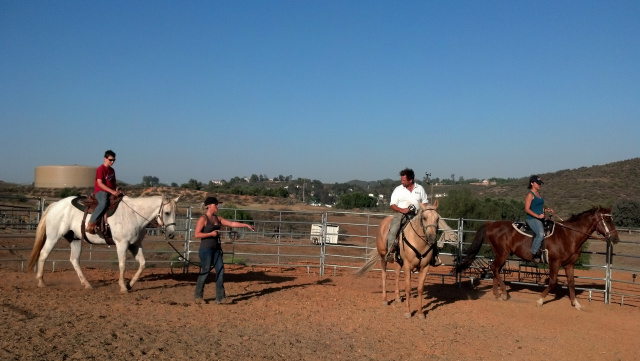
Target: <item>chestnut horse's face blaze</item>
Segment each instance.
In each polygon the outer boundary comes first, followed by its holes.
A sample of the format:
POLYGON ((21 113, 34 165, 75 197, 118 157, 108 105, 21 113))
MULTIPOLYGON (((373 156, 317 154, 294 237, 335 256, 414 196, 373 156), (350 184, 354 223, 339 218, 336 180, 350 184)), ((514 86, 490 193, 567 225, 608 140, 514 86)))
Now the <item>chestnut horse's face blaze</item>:
POLYGON ((599 220, 596 228, 596 232, 605 237, 606 241, 615 244, 619 243, 619 238, 613 220, 610 209, 605 209, 601 208, 595 213, 599 220))

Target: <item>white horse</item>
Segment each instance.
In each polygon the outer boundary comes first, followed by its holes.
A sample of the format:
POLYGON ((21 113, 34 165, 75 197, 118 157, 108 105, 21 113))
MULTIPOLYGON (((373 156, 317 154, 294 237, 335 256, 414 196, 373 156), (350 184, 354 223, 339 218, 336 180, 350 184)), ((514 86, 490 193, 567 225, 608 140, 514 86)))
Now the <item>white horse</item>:
MULTIPOLYGON (((145 267, 145 261, 141 244, 145 234, 145 228, 154 218, 168 237, 173 238, 175 231, 175 217, 178 198, 172 199, 162 196, 132 198, 125 196, 113 215, 108 218, 112 236, 115 243, 118 257, 120 274, 119 280, 120 290, 123 294, 129 291, 138 279, 145 267), (125 285, 124 277, 127 248, 139 263, 139 268, 129 283, 125 285)), ((28 269, 33 269, 37 261, 37 273, 38 287, 46 287, 43 280, 44 264, 50 253, 59 239, 63 237, 69 241, 71 250, 70 260, 83 286, 87 289, 93 288, 86 279, 80 267, 79 262, 82 244, 82 238, 81 228, 84 212, 79 210, 72 204, 72 200, 77 197, 67 197, 48 206, 42 216, 37 228, 35 243, 29 258, 28 269)), ((106 244, 105 240, 97 235, 86 234, 88 239, 92 244, 106 244)))

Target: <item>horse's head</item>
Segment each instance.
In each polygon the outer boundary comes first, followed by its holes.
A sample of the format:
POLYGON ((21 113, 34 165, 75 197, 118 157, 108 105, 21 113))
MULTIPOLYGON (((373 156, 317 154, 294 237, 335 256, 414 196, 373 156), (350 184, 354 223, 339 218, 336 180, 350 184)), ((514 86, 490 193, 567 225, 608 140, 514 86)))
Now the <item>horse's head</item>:
POLYGON ((158 223, 167 237, 173 239, 175 235, 175 222, 177 207, 177 202, 179 197, 172 199, 165 196, 163 199, 157 218, 158 223))
POLYGON ((597 221, 596 232, 603 236, 606 240, 608 242, 615 244, 619 242, 619 238, 612 218, 611 209, 606 209, 601 207, 596 210, 595 214, 597 221))
POLYGON ((438 228, 439 219, 439 215, 437 211, 438 205, 438 201, 437 198, 433 204, 421 204, 420 223, 424 231, 426 239, 429 244, 433 244, 436 240, 438 228))

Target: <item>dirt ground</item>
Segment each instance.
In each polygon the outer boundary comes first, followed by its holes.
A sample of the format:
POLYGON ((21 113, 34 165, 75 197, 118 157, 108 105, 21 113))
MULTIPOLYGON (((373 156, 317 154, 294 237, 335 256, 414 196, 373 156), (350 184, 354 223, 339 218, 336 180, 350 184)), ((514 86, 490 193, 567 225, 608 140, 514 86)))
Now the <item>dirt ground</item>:
MULTIPOLYGON (((497 301, 491 293, 489 281, 484 281, 474 290, 467 281, 461 289, 452 284, 442 284, 439 277, 429 276, 426 283, 425 319, 403 317, 403 307, 396 304, 386 305, 382 303, 379 271, 371 271, 359 279, 346 272, 335 276, 308 275, 304 269, 255 267, 226 265, 226 291, 233 304, 217 305, 213 302, 215 285, 208 282, 204 297, 211 303, 199 306, 192 302, 196 275, 173 274, 163 269, 148 269, 129 294, 119 294, 116 270, 84 269, 94 288, 90 291, 81 288, 75 272, 67 269, 44 273, 48 288, 37 288, 34 274, 5 268, 0 269, 0 295, 2 303, 0 360, 54 360, 121 359, 149 360, 180 359, 207 360, 472 360, 538 360, 542 359, 637 360, 636 344, 640 328, 640 309, 634 305, 605 304, 600 299, 589 302, 587 293, 578 295, 584 310, 578 311, 571 308, 567 293, 559 289, 540 309, 534 304, 541 289, 511 288, 510 301, 497 301)), ((417 308, 414 277, 412 311, 417 308)))

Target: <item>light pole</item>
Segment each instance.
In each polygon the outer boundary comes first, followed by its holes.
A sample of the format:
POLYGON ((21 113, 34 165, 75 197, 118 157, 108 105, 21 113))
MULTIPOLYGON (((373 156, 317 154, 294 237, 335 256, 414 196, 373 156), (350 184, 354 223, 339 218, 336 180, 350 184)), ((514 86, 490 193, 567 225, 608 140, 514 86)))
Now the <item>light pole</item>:
POLYGON ((426 184, 429 185, 431 185, 431 193, 430 198, 431 196, 431 201, 433 201, 433 185, 430 181, 430 179, 431 173, 426 172, 425 175, 426 184))

